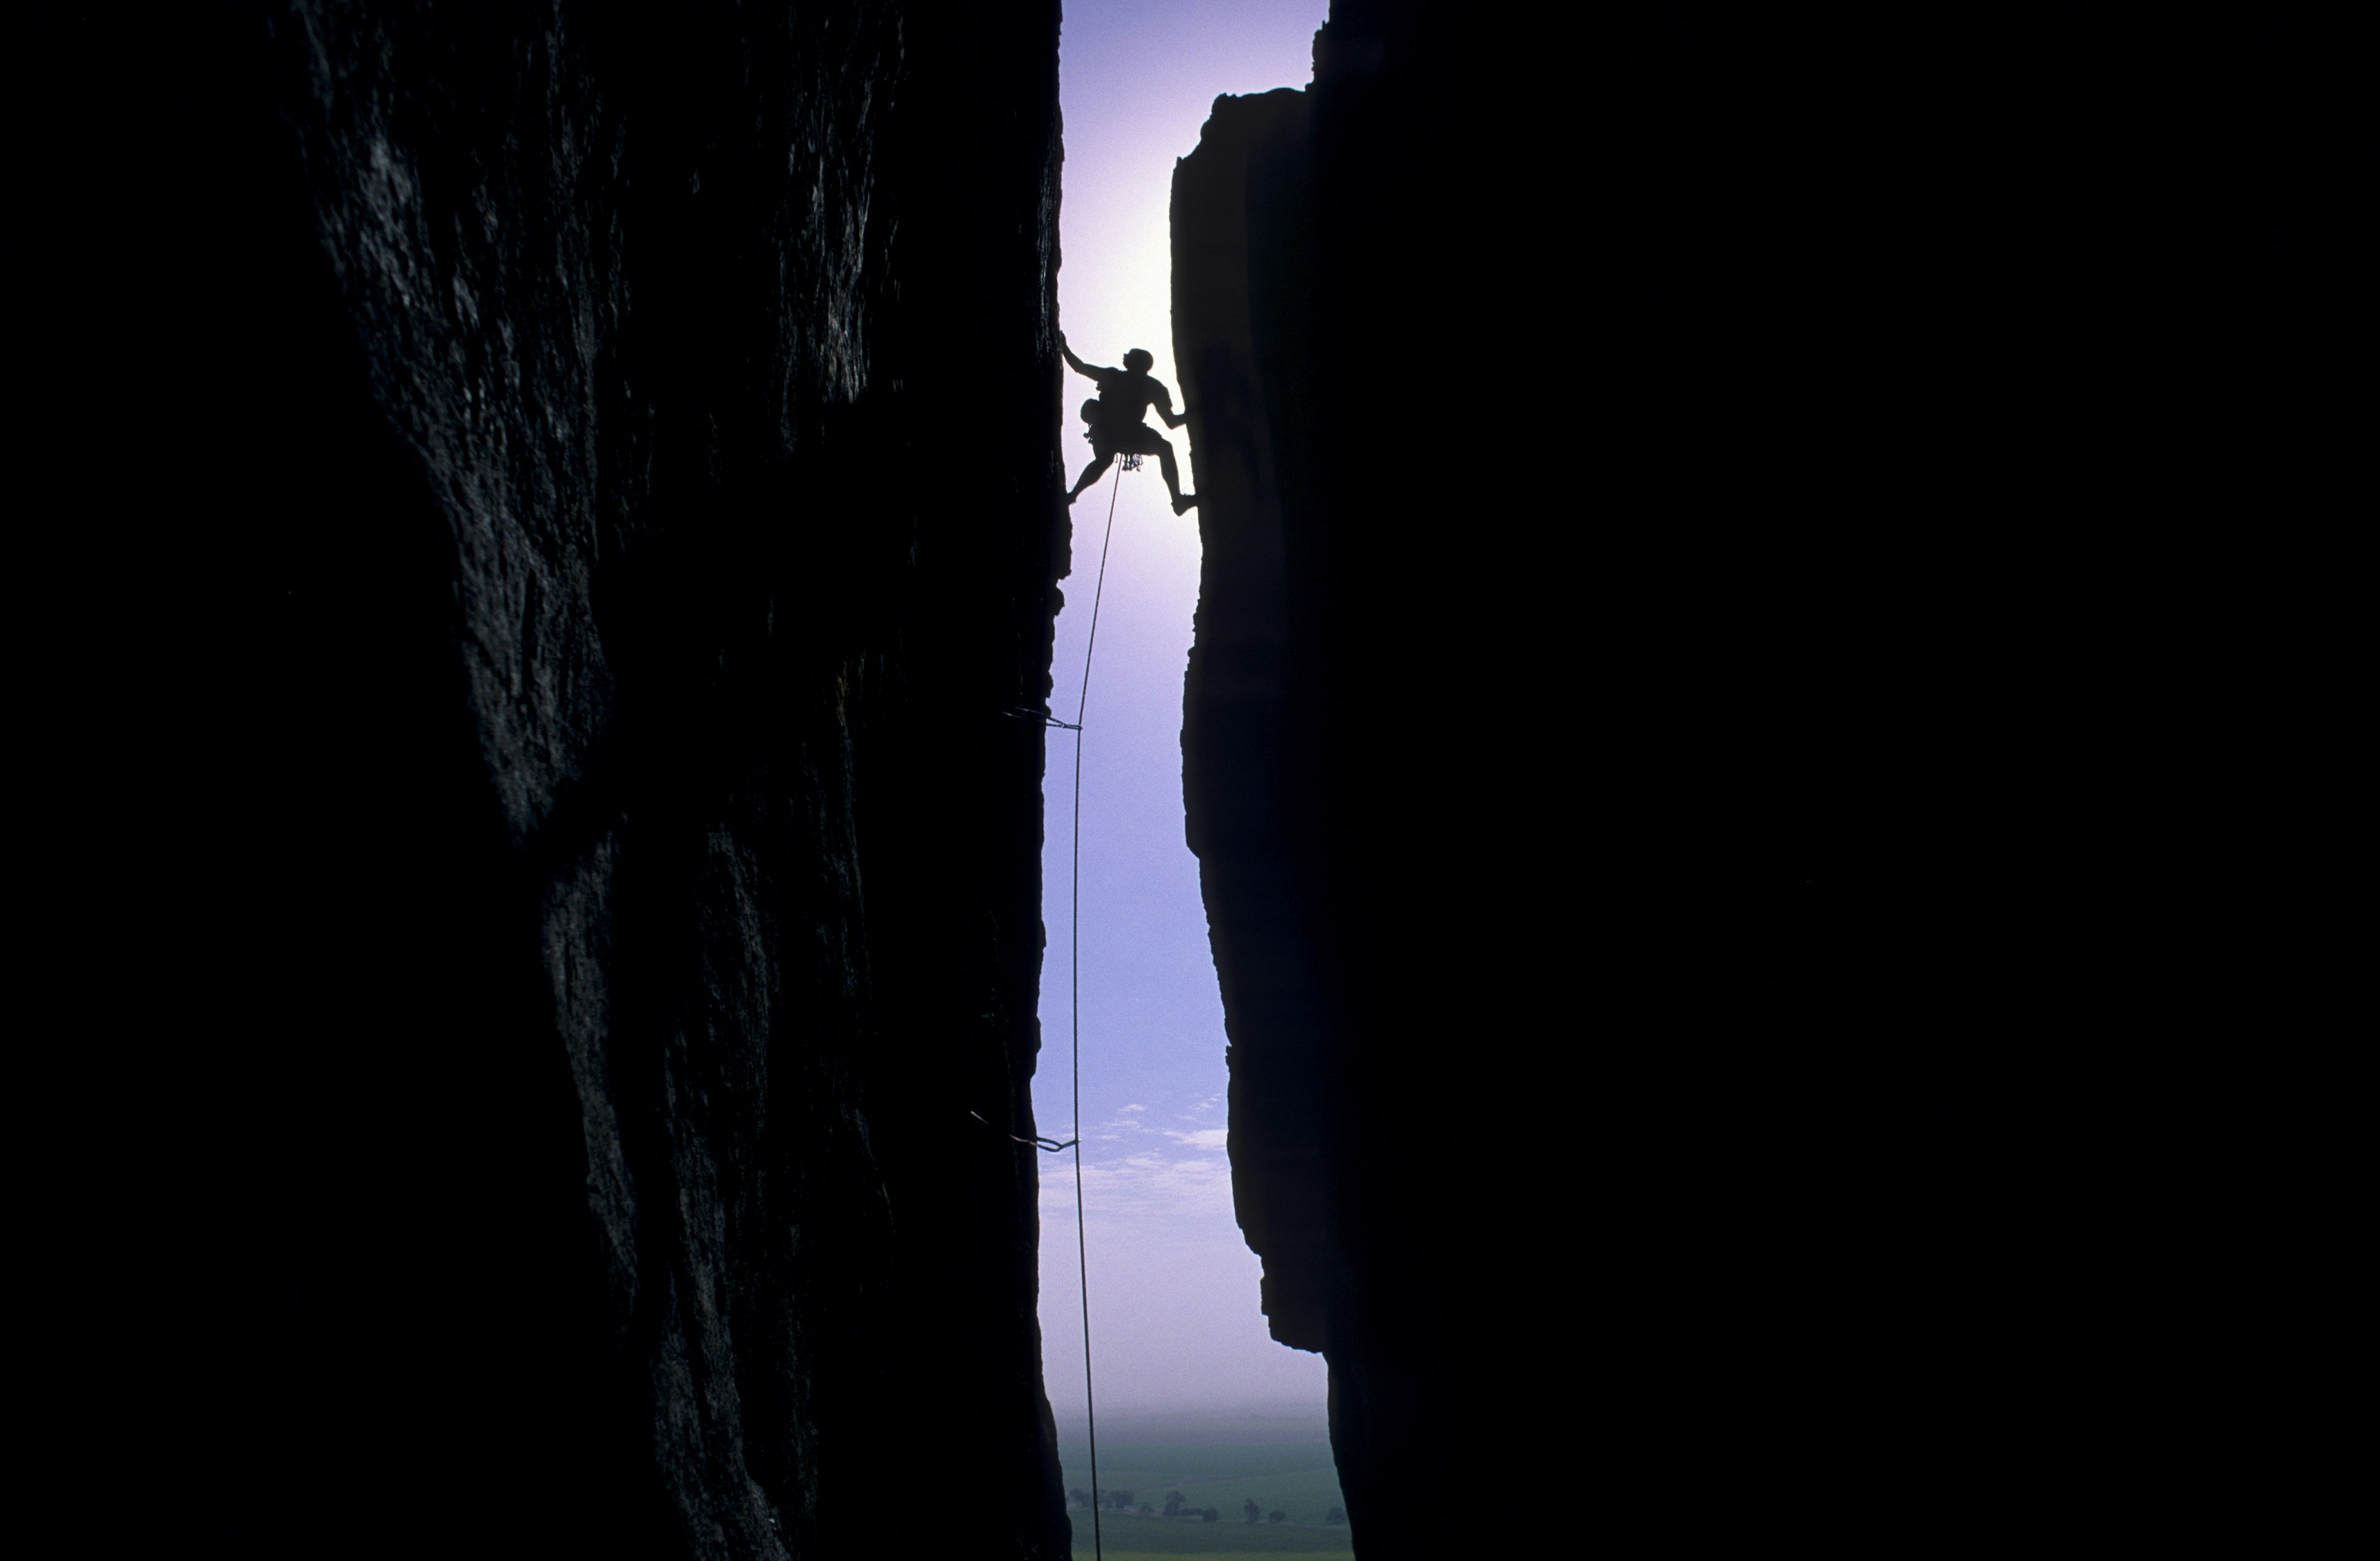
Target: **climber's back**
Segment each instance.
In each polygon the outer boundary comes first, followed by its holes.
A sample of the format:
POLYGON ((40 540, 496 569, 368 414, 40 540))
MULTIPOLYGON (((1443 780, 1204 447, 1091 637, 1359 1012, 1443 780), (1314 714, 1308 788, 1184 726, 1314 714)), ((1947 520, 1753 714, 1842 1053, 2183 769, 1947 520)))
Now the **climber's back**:
POLYGON ((1123 370, 1104 370, 1097 376, 1101 421, 1107 428, 1120 432, 1142 422, 1147 410, 1154 405, 1170 423, 1173 408, 1170 391, 1148 371, 1154 362, 1151 355, 1138 348, 1126 354, 1123 370))

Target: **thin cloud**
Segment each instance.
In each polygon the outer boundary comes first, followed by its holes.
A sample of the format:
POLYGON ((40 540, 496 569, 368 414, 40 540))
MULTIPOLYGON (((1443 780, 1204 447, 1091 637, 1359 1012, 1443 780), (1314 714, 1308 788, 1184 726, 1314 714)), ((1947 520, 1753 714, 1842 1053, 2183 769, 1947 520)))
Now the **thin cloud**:
MULTIPOLYGON (((1085 1206, 1094 1221, 1130 1240, 1178 1240, 1194 1230, 1227 1229, 1234 1225, 1228 1163, 1217 1155, 1203 1155, 1186 1158, 1152 1150, 1086 1158, 1082 1169, 1085 1206)), ((1047 1177, 1042 1183, 1040 1203, 1045 1220, 1073 1220, 1074 1186, 1071 1175, 1047 1177)), ((1195 1150, 1220 1146, 1192 1143, 1195 1150)))

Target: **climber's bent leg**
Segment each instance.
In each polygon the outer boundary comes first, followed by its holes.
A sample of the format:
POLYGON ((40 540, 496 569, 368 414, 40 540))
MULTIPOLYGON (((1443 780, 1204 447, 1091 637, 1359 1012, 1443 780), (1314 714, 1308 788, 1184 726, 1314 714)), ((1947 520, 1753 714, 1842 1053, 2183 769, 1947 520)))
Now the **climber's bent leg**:
POLYGON ((1195 496, 1185 496, 1181 490, 1176 459, 1170 442, 1160 439, 1157 442, 1156 452, 1162 475, 1172 499, 1174 514, 1181 514, 1198 502, 1195 496))
POLYGON ((1086 466, 1077 481, 1066 497, 1070 504, 1075 502, 1081 492, 1087 489, 1104 474, 1114 459, 1113 452, 1097 454, 1092 462, 1086 466))

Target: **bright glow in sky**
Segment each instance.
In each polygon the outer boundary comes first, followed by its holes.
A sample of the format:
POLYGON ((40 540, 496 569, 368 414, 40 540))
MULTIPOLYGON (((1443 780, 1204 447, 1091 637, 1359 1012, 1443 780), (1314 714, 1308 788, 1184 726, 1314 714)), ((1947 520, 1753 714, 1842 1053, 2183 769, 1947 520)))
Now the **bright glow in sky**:
MULTIPOLYGON (((1323 1361, 1271 1342, 1259 1310, 1258 1266, 1233 1220, 1224 1144, 1225 1034, 1194 859, 1184 844, 1180 745, 1182 698, 1200 556, 1195 516, 1173 516, 1155 461, 1121 479, 1085 732, 1082 903, 1082 1102, 1093 1340, 1100 1409, 1170 1410, 1323 1402, 1323 1361)), ((1181 399, 1171 351, 1168 208, 1174 161, 1193 151, 1214 97, 1305 86, 1328 0, 1075 0, 1066 6, 1061 57, 1065 155, 1061 227, 1060 314, 1071 346, 1090 364, 1115 367, 1131 346, 1152 352, 1157 376, 1181 399)), ((1067 902, 1073 734, 1051 732, 1046 782, 1043 1047, 1034 1096, 1040 1132, 1069 1135, 1067 902)), ((1042 1160, 1041 1308, 1046 1382, 1060 1421, 1080 1419, 1083 1404, 1072 1165, 1062 1154, 1042 1160)), ((1112 473, 1075 507, 1074 568, 1058 623, 1052 709, 1073 719, 1101 538, 1116 478, 1112 473)), ((1071 474, 1091 458, 1072 410, 1095 392, 1090 381, 1069 374, 1064 445, 1071 474)), ((1169 433, 1192 487, 1186 429, 1169 433)))

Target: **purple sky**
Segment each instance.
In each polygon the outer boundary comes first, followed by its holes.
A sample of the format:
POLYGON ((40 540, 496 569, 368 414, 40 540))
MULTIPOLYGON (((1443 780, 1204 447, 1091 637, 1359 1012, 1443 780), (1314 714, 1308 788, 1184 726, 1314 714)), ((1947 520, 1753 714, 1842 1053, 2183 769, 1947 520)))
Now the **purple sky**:
MULTIPOLYGON (((1094 1355, 1102 1410, 1322 1403, 1322 1361, 1271 1342, 1258 1309, 1258 1266, 1233 1221, 1223 1144, 1224 1030, 1194 860, 1184 845, 1179 733, 1200 552, 1195 516, 1172 516, 1154 462, 1121 481, 1086 725, 1082 896, 1082 1098, 1094 1355)), ((1312 34, 1327 15, 1329 0, 1207 0, 1160 6, 1138 0, 1073 0, 1064 14, 1061 88, 1066 136, 1059 299, 1069 344, 1090 363, 1115 366, 1130 346, 1150 350, 1158 376, 1180 397, 1171 353, 1168 206, 1174 161, 1192 151, 1214 97, 1307 83, 1312 34)), ((1072 734, 1051 732, 1047 780, 1043 1047, 1035 1103, 1040 1131, 1063 1138, 1068 1131, 1068 899, 1072 734)), ((1082 1385, 1071 1161, 1058 1155, 1043 1159, 1042 1321, 1050 1398, 1062 1422, 1082 1415, 1082 1385)), ((1058 623, 1053 708, 1069 720, 1075 706, 1112 474, 1076 505, 1075 566, 1058 623)), ((1063 444, 1075 473, 1090 453, 1070 414, 1063 444)), ((1070 375, 1068 409, 1094 393, 1089 381, 1070 375)), ((1189 486, 1187 429, 1171 433, 1189 486)))

